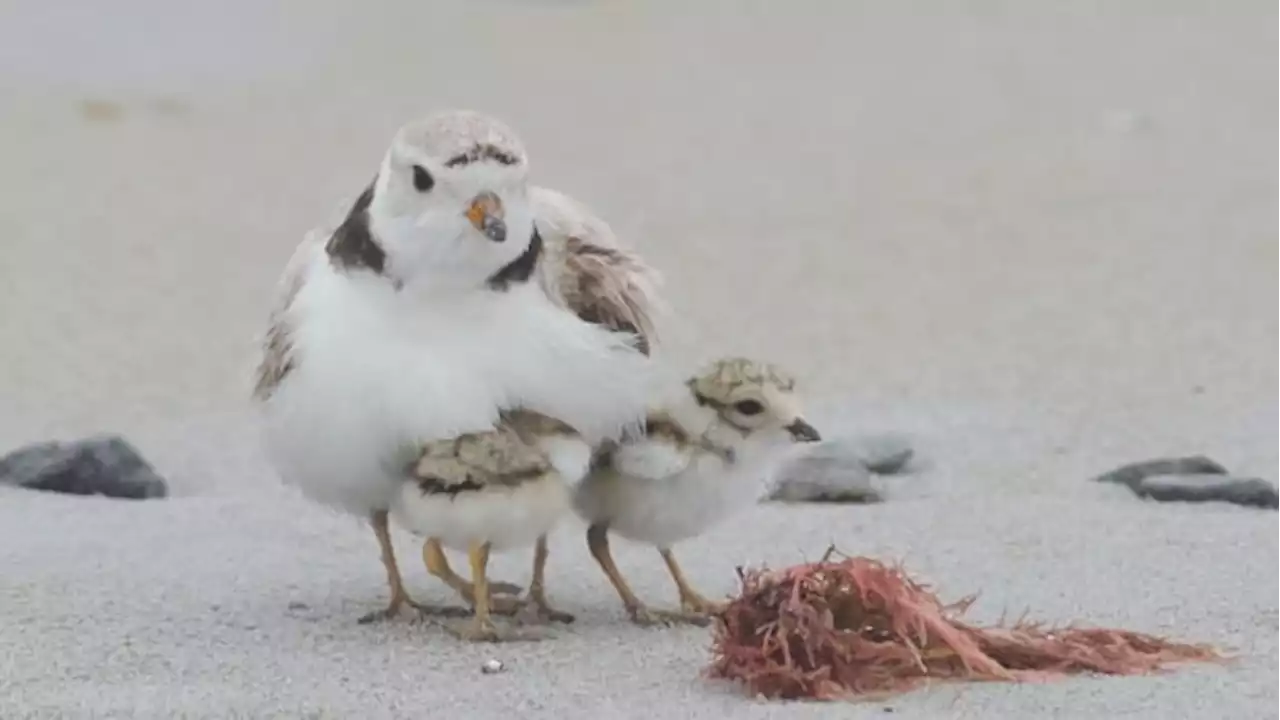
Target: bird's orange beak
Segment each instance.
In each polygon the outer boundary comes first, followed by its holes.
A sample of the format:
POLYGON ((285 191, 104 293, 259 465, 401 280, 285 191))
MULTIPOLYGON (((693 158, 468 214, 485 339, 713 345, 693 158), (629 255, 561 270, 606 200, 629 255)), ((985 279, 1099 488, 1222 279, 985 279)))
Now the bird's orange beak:
POLYGON ((470 223, 487 237, 495 242, 503 242, 506 237, 506 229, 503 206, 497 195, 491 192, 484 192, 474 197, 465 213, 470 223))

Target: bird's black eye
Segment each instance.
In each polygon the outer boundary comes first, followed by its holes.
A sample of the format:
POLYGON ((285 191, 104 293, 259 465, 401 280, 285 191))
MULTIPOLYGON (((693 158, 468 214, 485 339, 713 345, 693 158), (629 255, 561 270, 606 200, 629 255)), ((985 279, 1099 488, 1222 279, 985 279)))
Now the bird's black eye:
POLYGON ((737 413, 748 416, 756 415, 764 411, 764 405, 756 400, 749 399, 736 402, 733 407, 737 413))
POLYGON ((412 169, 413 171, 413 183, 416 190, 424 193, 430 191, 434 185, 434 179, 430 173, 420 165, 414 165, 412 169))

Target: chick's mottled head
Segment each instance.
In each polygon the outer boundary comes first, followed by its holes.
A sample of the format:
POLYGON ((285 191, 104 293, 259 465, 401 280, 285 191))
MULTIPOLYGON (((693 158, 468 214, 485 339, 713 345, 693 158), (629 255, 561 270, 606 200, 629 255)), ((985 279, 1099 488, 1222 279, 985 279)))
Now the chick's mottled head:
POLYGON ((721 420, 746 434, 776 430, 785 431, 796 442, 815 442, 821 440, 821 434, 804 419, 800 401, 795 392, 796 383, 793 377, 775 365, 738 357, 731 357, 714 361, 686 383, 699 404, 713 408, 721 420))

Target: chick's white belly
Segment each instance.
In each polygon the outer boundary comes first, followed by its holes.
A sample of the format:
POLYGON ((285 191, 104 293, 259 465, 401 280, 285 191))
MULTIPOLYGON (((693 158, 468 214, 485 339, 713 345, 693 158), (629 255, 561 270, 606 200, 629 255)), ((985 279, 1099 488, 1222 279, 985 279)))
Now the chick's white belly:
POLYGON ((530 546, 542 535, 549 533, 570 509, 570 494, 564 483, 552 476, 542 480, 527 482, 515 487, 476 491, 461 491, 454 495, 439 493, 424 493, 416 482, 403 482, 390 512, 396 522, 418 535, 437 538, 447 548, 464 551, 473 543, 488 543, 492 550, 499 551, 530 546))
POLYGON ((584 521, 607 523, 611 531, 627 539, 663 547, 700 535, 754 498, 745 488, 736 487, 732 477, 723 472, 686 472, 658 480, 614 476, 589 479, 580 485, 574 499, 575 508, 584 521))

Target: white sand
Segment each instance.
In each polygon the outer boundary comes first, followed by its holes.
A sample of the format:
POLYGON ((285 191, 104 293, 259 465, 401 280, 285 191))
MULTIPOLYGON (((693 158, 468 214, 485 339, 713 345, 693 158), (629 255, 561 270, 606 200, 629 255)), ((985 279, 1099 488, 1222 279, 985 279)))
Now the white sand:
MULTIPOLYGON (((556 537, 551 591, 580 622, 539 646, 467 647, 428 626, 357 627, 352 620, 385 599, 372 535, 278 488, 243 420, 252 343, 278 270, 302 232, 366 182, 394 126, 419 111, 459 104, 498 112, 526 135, 540 180, 587 200, 666 272, 680 321, 669 336, 678 358, 729 350, 768 355, 795 368, 815 398, 815 418, 829 432, 896 430, 918 437, 931 466, 881 508, 760 508, 681 550, 691 573, 713 594, 734 590, 734 564, 785 564, 817 556, 831 540, 850 552, 900 558, 950 598, 981 589, 980 618, 1029 608, 1036 617, 1124 626, 1226 645, 1241 654, 1237 664, 1140 679, 1082 679, 1045 686, 950 686, 894 700, 899 717, 1277 717, 1277 519, 1273 511, 1149 505, 1084 478, 1119 463, 1161 454, 1208 453, 1243 474, 1277 474, 1277 293, 1275 4, 1077 4, 1058 12, 993 1, 944 10, 721 2, 682 11, 671 3, 403 2, 374 16, 313 2, 220 4, 227 16, 135 0, 101 10, 22 0, 0 10, 0 219, 5 227, 0 275, 0 446, 103 429, 127 432, 173 480, 174 500, 138 504, 0 490, 0 717, 453 717, 508 718, 881 716, 881 707, 760 704, 697 677, 708 658, 706 631, 631 629, 572 526, 556 537), (114 120, 82 115, 85 100, 115 102, 114 120), (480 659, 503 657, 508 674, 481 676, 480 659)), ((619 543, 619 559, 646 598, 672 600, 655 553, 619 543)), ((412 541, 402 536, 402 559, 417 595, 449 599, 419 568, 412 541)), ((502 576, 523 579, 526 556, 500 558, 502 576)))

